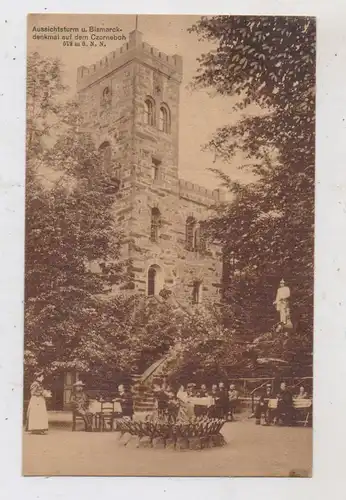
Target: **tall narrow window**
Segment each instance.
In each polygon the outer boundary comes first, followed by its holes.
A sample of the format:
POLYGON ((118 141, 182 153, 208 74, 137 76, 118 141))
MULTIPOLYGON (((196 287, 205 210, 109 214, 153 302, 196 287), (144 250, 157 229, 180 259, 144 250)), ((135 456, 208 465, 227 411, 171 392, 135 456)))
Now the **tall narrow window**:
POLYGON ((196 225, 196 221, 194 217, 190 216, 189 216, 186 221, 186 246, 187 250, 192 251, 194 248, 194 244, 195 236, 194 236, 196 225))
POLYGON ((162 289, 163 287, 163 278, 162 269, 157 265, 155 264, 150 266, 148 270, 147 281, 147 292, 148 296, 158 295, 162 289))
POLYGON ((198 223, 197 222, 194 226, 193 231, 193 241, 192 250, 194 251, 198 251, 200 248, 200 228, 198 223))
POLYGON ((99 151, 101 155, 101 159, 102 165, 103 166, 105 170, 107 170, 111 167, 112 153, 110 142, 106 141, 104 142, 103 142, 99 148, 99 151))
POLYGON ((159 209, 157 207, 153 207, 151 211, 151 239, 153 242, 157 242, 159 238, 159 231, 161 216, 159 209))
POLYGON ((197 280, 193 283, 193 293, 192 300, 193 304, 199 304, 201 301, 201 282, 197 280))
POLYGON ((149 269, 148 274, 148 296, 154 296, 155 294, 155 284, 157 271, 156 271, 155 267, 151 266, 149 269))
POLYGON ((152 179, 154 180, 156 180, 160 179, 160 167, 161 163, 160 161, 153 158, 152 161, 152 179))
POLYGON ((112 98, 111 93, 111 91, 109 87, 105 87, 102 94, 101 104, 106 105, 110 103, 112 98))
POLYGON ((170 133, 170 113, 168 107, 165 105, 161 105, 160 109, 159 118, 159 128, 162 132, 169 133, 170 133))
POLYGON ((205 252, 207 249, 207 235, 206 224, 203 220, 199 225, 200 229, 199 244, 199 249, 201 252, 205 252))
POLYGON ((145 101, 144 106, 144 118, 145 124, 152 126, 155 124, 155 108, 154 103, 152 99, 148 97, 145 101))

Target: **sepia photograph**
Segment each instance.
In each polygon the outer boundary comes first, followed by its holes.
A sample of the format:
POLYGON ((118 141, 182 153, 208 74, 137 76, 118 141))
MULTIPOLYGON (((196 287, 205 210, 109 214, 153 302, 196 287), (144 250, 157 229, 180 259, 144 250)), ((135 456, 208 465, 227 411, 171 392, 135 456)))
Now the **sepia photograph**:
POLYGON ((316 21, 313 17, 288 16, 57 14, 28 14, 27 22, 24 378, 23 405, 23 476, 312 477, 313 393, 316 21))

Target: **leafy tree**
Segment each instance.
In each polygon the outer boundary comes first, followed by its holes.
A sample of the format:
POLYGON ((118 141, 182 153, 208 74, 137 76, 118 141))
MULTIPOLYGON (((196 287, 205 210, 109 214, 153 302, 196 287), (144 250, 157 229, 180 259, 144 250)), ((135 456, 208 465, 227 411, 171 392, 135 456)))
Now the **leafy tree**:
POLYGON ((249 336, 267 331, 275 320, 275 312, 272 305, 279 280, 285 278, 292 290, 295 321, 301 331, 312 333, 313 311, 314 164, 315 90, 315 22, 312 18, 292 17, 247 17, 217 16, 202 19, 190 29, 201 39, 214 42, 216 49, 200 56, 200 66, 194 81, 195 87, 212 87, 221 95, 239 95, 235 109, 245 114, 234 124, 226 124, 218 129, 206 147, 214 151, 217 156, 230 163, 240 149, 247 157, 250 163, 242 168, 250 169, 256 181, 246 185, 233 181, 226 174, 218 173, 233 196, 232 201, 219 206, 217 216, 210 221, 210 230, 223 246, 225 263, 225 297, 231 308, 230 322, 249 336))
POLYGON ((64 101, 63 94, 66 90, 62 83, 61 67, 59 61, 41 58, 37 53, 29 57, 28 70, 27 172, 26 200, 25 357, 28 367, 45 367, 49 369, 69 367, 82 368, 86 366, 85 358, 78 356, 78 350, 88 339, 89 353, 93 358, 92 348, 107 359, 109 333, 101 339, 98 315, 102 317, 105 295, 112 285, 121 282, 127 274, 127 263, 119 262, 121 235, 114 226, 112 208, 116 199, 117 181, 112 178, 112 173, 102 169, 102 159, 89 135, 78 131, 79 114, 78 103, 64 101), (49 184, 44 176, 48 170, 57 174, 49 184))

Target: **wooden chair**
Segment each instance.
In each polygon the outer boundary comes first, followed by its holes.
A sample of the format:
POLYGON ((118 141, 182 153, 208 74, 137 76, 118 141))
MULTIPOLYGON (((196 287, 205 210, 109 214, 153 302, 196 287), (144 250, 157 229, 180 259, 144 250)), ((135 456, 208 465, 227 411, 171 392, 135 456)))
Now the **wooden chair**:
POLYGON ((82 421, 85 427, 85 423, 83 417, 74 410, 72 413, 72 431, 76 431, 77 421, 82 421))
POLYGON ((311 420, 312 414, 312 400, 310 399, 294 399, 294 400, 293 404, 296 411, 296 415, 298 418, 296 418, 296 423, 301 423, 305 428, 311 420), (299 414, 304 416, 304 418, 299 419, 299 414))
POLYGON ((107 424, 109 424, 109 430, 112 431, 114 430, 114 421, 115 417, 114 406, 114 402, 108 401, 102 401, 101 403, 101 407, 100 412, 98 416, 99 418, 99 422, 98 426, 100 431, 102 432, 106 430, 107 428, 107 424))

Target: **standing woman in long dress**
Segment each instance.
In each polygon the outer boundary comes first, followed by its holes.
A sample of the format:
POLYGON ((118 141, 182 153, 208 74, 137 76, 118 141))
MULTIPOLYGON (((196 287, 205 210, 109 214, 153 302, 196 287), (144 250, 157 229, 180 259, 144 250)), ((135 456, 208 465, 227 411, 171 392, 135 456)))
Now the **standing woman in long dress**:
POLYGON ((45 397, 48 393, 44 389, 43 384, 44 376, 42 372, 38 372, 35 377, 35 381, 31 384, 30 389, 31 397, 29 403, 27 414, 27 430, 33 434, 45 434, 48 430, 48 413, 47 413, 45 397))

